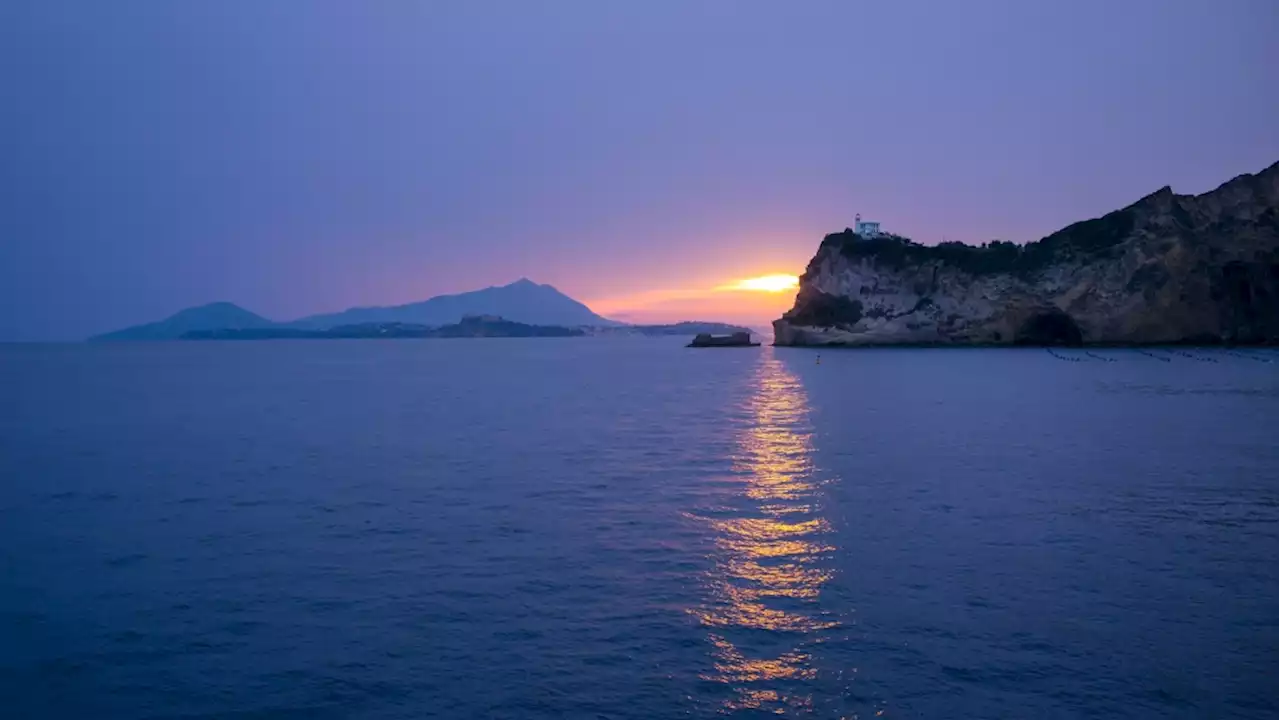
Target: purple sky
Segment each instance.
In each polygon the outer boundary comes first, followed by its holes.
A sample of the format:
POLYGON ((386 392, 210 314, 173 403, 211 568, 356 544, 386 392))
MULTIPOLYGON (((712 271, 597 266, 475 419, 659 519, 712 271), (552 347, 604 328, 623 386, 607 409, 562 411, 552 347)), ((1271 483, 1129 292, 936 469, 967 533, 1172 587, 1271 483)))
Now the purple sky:
POLYGON ((449 2, 230 2, 7 0, 0 10, 0 339, 68 339, 158 318, 189 305, 226 299, 275 319, 362 305, 404 302, 528 277, 624 313, 625 298, 713 286, 746 275, 801 271, 825 232, 845 228, 857 211, 917 240, 1034 240, 1070 222, 1104 213, 1169 183, 1180 192, 1200 192, 1277 160, 1277 5, 1274 0, 858 1, 449 2))

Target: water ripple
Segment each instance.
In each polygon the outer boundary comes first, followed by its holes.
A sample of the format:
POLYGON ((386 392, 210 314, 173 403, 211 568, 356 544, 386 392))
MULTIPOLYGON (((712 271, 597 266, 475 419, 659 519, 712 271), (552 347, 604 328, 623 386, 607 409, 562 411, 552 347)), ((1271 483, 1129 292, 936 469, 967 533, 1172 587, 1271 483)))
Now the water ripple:
POLYGON ((819 606, 821 591, 834 574, 823 560, 836 549, 826 540, 832 529, 821 513, 820 484, 815 477, 807 400, 802 384, 777 358, 768 353, 755 371, 753 392, 743 400, 733 456, 736 483, 725 488, 724 506, 734 509, 701 516, 718 554, 703 578, 704 602, 690 611, 707 629, 713 669, 701 677, 725 685, 731 693, 723 702, 723 710, 784 713, 812 707, 812 690, 803 684, 817 675, 809 648, 823 640, 823 633, 841 625, 819 606), (758 631, 771 635, 764 643, 756 638, 758 631))

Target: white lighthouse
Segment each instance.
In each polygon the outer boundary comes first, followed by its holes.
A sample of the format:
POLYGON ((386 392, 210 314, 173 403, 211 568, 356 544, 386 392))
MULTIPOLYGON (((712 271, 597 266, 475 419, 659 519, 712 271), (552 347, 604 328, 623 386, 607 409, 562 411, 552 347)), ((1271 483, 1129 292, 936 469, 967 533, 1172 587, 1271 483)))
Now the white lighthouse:
POLYGON ((865 238, 872 238, 881 236, 880 223, 873 221, 862 221, 860 213, 855 215, 854 232, 858 235, 865 238))

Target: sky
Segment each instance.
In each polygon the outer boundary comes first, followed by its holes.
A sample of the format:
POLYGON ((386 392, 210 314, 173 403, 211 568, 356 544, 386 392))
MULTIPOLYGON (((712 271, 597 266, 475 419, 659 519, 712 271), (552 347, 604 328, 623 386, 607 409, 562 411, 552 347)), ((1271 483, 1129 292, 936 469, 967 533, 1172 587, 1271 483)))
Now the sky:
POLYGON ((851 226, 855 212, 921 242, 1038 239, 1073 221, 1103 215, 1165 185, 1194 194, 1277 160, 1277 4, 1272 0, 909 0, 879 1, 649 0, 645 2, 440 0, 430 2, 5 0, 0 12, 0 340, 65 340, 160 318, 187 306, 227 300, 276 320, 364 305, 404 303, 530 277, 620 319, 656 322, 695 319, 766 323, 788 307, 794 294, 717 290, 746 277, 801 273, 825 233, 851 226))

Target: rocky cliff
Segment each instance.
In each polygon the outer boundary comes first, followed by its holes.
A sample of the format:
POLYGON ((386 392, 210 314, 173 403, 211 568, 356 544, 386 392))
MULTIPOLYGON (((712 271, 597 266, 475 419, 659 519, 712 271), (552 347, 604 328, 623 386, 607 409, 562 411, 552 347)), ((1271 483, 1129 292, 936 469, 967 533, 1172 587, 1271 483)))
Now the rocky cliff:
POLYGON ((801 278, 795 306, 774 324, 776 345, 980 344, 1141 344, 1186 343, 1276 344, 1277 336, 1277 164, 1256 174, 1238 176, 1214 190, 1198 196, 1176 195, 1168 186, 1123 209, 1067 227, 1039 241, 1022 245, 999 241, 975 247, 958 243, 924 246, 894 235, 865 239, 848 230, 827 236, 801 278))

